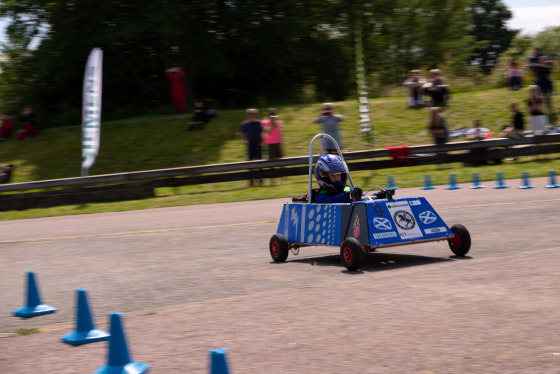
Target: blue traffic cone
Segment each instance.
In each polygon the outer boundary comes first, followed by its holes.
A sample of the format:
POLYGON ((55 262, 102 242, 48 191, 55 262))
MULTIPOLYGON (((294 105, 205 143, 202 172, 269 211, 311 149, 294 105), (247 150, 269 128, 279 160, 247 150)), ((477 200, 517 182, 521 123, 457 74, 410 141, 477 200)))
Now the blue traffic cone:
POLYGON ((114 312, 110 314, 110 320, 111 324, 110 329, 109 347, 107 365, 101 367, 93 374, 139 374, 146 373, 151 365, 131 361, 126 342, 126 340, 121 323, 120 316, 123 314, 114 312))
POLYGON ((427 190, 433 189, 437 188, 433 186, 431 180, 431 175, 429 174, 425 174, 424 177, 424 186, 420 188, 422 189, 420 190, 427 190))
POLYGON ((76 322, 76 331, 68 333, 61 338, 64 343, 73 345, 77 345, 101 341, 109 340, 110 335, 106 331, 95 329, 87 299, 87 289, 77 289, 76 322))
POLYGON ((529 182, 529 173, 525 171, 523 171, 522 174, 522 178, 523 184, 517 188, 521 189, 528 189, 536 187, 532 185, 529 182))
POLYGON ((481 184, 480 185, 479 174, 480 173, 474 172, 472 174, 473 185, 468 188, 474 189, 478 189, 486 187, 485 186, 481 184))
POLYGON ((394 177, 393 175, 389 175, 388 177, 387 175, 387 184, 389 189, 396 189, 394 190, 401 188, 394 185, 394 177))
POLYGON ((52 313, 56 312, 58 308, 45 304, 42 304, 40 297, 38 288, 37 284, 35 280, 35 271, 28 271, 27 286, 27 301, 26 305, 12 312, 18 317, 28 318, 52 313))
POLYGON ((549 184, 544 187, 548 188, 559 188, 560 186, 560 185, 556 183, 556 180, 555 171, 552 170, 548 172, 549 176, 549 184))
POLYGON ((221 349, 210 350, 209 353, 211 357, 210 366, 210 374, 229 374, 229 371, 226 359, 227 350, 223 348, 219 348, 221 349))
POLYGON ((444 189, 448 190, 452 190, 459 189, 462 187, 456 185, 456 174, 452 173, 450 173, 449 176, 449 186, 444 189))
POLYGON ((496 174, 497 182, 496 186, 492 187, 495 189, 498 189, 509 188, 509 185, 504 184, 503 177, 503 172, 497 172, 496 174))

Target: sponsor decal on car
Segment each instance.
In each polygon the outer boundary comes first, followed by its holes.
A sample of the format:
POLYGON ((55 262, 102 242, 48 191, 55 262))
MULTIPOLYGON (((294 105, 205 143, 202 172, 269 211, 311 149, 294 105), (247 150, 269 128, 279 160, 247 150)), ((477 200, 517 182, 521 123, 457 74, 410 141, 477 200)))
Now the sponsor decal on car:
POLYGON ((397 210, 393 215, 394 222, 395 222, 398 227, 404 230, 409 230, 413 229, 416 225, 416 221, 411 213, 403 210, 397 210))
POLYGON ((358 214, 357 215, 356 213, 355 218, 353 225, 353 236, 356 238, 358 238, 360 234, 360 224, 358 214))
POLYGON ((409 204, 407 200, 402 202, 390 203, 386 205, 392 217, 395 224, 400 237, 404 239, 422 237, 424 235, 416 222, 416 220, 409 204))
POLYGON ((419 200, 410 200, 409 202, 410 206, 421 205, 421 201, 419 200))
POLYGON ((391 232, 387 232, 381 233, 373 234, 373 237, 376 239, 380 239, 397 237, 397 236, 396 232, 392 231, 391 232))
POLYGON ((386 218, 380 217, 375 217, 373 220, 373 221, 375 228, 382 230, 388 230, 392 229, 392 226, 390 220, 386 218))
POLYGON ((433 228, 426 229, 423 231, 427 234, 432 234, 445 232, 448 230, 444 227, 437 227, 433 228))
POLYGON ((409 205, 407 201, 403 201, 405 202, 400 202, 388 204, 386 205, 388 209, 393 209, 398 208, 409 207, 409 205))
POLYGON ((401 231, 400 230, 399 235, 401 239, 412 238, 418 237, 418 235, 414 232, 405 232, 401 231))
POLYGON ((437 216, 431 211, 425 211, 421 213, 418 216, 422 222, 423 223, 427 225, 428 224, 430 224, 437 220, 437 216))
POLYGON ((295 207, 293 207, 291 212, 291 216, 290 219, 295 227, 298 227, 299 218, 296 210, 295 207))

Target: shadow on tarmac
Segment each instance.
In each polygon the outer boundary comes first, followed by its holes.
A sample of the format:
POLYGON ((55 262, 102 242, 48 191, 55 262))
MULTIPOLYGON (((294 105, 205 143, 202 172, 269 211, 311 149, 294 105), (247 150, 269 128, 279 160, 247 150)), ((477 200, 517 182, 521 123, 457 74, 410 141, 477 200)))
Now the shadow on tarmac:
POLYGON ((343 267, 342 272, 350 274, 360 274, 366 272, 374 272, 398 269, 415 266, 419 266, 436 263, 447 263, 456 260, 472 259, 468 256, 462 257, 455 256, 443 257, 431 257, 419 255, 372 252, 368 252, 364 254, 364 262, 361 268, 357 271, 347 271, 341 263, 340 255, 333 255, 318 257, 286 260, 286 264, 291 262, 296 263, 306 263, 313 266, 322 266, 343 267))

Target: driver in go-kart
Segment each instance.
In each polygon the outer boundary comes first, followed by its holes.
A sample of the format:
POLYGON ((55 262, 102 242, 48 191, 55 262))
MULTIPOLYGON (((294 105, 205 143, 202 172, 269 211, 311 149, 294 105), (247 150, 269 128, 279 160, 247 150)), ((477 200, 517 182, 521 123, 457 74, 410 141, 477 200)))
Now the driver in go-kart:
POLYGON ((348 168, 346 164, 340 156, 333 154, 323 154, 318 160, 314 169, 314 174, 320 187, 315 199, 316 203, 349 203, 355 201, 360 201, 363 193, 362 189, 356 187, 352 188, 346 185, 348 168))

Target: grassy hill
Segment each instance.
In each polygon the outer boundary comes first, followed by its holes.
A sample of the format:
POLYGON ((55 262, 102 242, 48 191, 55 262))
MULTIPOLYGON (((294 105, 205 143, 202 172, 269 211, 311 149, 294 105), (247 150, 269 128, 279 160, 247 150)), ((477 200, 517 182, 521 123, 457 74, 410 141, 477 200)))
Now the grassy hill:
MULTIPOLYGON (((223 110, 201 131, 186 131, 191 115, 148 116, 102 123, 100 152, 95 164, 90 170, 90 175, 239 161, 246 160, 245 149, 234 136, 240 122, 245 119, 244 110, 223 110)), ((34 138, 18 141, 13 137, 0 144, 0 163, 14 163, 17 168, 12 182, 19 182, 80 176, 81 162, 81 125, 47 129, 34 138)), ((370 100, 373 124, 372 141, 366 141, 360 132, 357 120, 357 102, 353 100, 336 103, 336 110, 347 118, 341 125, 345 149, 352 151, 401 145, 430 144, 432 140, 427 131, 427 109, 407 109, 406 98, 402 96, 370 100)), ((521 110, 525 111, 524 101, 527 96, 527 89, 513 92, 503 88, 453 94, 450 105, 444 111, 451 129, 470 126, 473 119, 481 119, 484 126, 499 134, 502 127, 510 122, 511 114, 508 110, 508 102, 519 101, 521 110)), ((278 108, 279 115, 284 122, 284 156, 308 155, 309 140, 322 129, 310 120, 318 114, 320 104, 282 106, 278 108)), ((215 192, 214 197, 221 201, 290 196, 305 191, 305 176, 294 181, 289 180, 273 189, 260 188, 246 189, 246 183, 208 185, 203 189, 215 192), (303 183, 294 189, 293 183, 303 183)), ((358 173, 358 181, 369 185, 386 182, 385 175, 394 175, 401 186, 417 186, 422 184, 422 173, 432 173, 435 183, 445 183, 449 170, 441 172, 430 166, 384 170, 358 173)), ((500 166, 508 177, 518 177, 520 169, 531 171, 531 176, 546 175, 547 170, 560 170, 560 162, 556 156, 535 160, 530 158, 500 166)), ((178 189, 162 189, 157 193, 169 200, 178 199, 173 202, 139 202, 139 207, 192 204, 209 200, 191 197, 203 188, 195 186, 178 189)), ((496 170, 494 166, 478 168, 482 179, 492 179, 496 170)), ((473 169, 455 165, 453 172, 468 180, 473 169)), ((124 206, 103 209, 136 209, 129 203, 112 203, 124 206)), ((556 106, 560 105, 560 97, 555 98, 556 106)), ((264 116, 267 108, 259 108, 264 116)))

